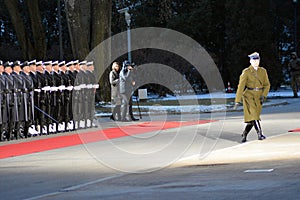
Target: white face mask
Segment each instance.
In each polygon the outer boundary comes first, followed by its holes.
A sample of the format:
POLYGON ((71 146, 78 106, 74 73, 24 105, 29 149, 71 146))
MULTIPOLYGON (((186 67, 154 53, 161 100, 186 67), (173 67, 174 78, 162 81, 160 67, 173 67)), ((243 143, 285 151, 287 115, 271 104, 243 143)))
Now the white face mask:
POLYGON ((258 67, 260 63, 260 59, 250 59, 250 62, 253 67, 257 70, 258 67))

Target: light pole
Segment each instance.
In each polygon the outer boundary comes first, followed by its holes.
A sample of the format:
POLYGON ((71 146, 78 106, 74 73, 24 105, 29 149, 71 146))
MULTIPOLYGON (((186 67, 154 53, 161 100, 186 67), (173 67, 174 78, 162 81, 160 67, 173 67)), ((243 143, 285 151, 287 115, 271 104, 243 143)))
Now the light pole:
POLYGON ((297 0, 293 0, 294 6, 294 51, 297 52, 297 0))
POLYGON ((127 37, 128 53, 128 60, 131 64, 131 34, 130 30, 131 16, 129 12, 128 13, 129 8, 127 7, 128 8, 124 8, 117 11, 120 13, 124 13, 125 17, 125 20, 127 24, 127 37))

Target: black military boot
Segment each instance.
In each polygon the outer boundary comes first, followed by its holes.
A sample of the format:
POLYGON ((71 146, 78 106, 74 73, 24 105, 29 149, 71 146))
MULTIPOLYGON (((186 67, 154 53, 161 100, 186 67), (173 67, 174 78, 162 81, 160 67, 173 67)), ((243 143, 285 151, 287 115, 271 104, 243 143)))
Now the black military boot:
POLYGON ((251 130, 253 126, 253 124, 251 123, 247 123, 247 124, 244 131, 242 135, 242 138, 241 142, 243 143, 247 141, 247 136, 248 134, 251 130))
POLYGON ((263 140, 267 138, 262 134, 262 131, 259 120, 255 120, 254 122, 254 126, 257 132, 258 138, 258 140, 263 140))

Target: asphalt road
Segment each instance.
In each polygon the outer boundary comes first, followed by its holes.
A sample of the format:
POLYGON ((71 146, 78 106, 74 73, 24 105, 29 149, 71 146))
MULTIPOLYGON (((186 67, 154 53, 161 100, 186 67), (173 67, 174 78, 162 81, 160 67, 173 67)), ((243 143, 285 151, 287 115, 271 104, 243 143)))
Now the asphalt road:
MULTIPOLYGON (((185 121, 201 119, 212 119, 217 121, 212 123, 189 126, 159 131, 98 142, 58 149, 0 160, 0 189, 1 199, 144 199, 299 199, 300 173, 300 133, 288 133, 288 130, 300 128, 300 99, 289 99, 289 105, 284 105, 264 108, 262 116, 262 127, 267 139, 259 142, 253 129, 249 136, 249 142, 240 145, 241 133, 244 127, 242 112, 215 113, 149 116, 143 117, 142 121, 157 120, 168 120, 185 121)), ((99 119, 100 128, 114 127, 119 125, 104 118, 99 119)))

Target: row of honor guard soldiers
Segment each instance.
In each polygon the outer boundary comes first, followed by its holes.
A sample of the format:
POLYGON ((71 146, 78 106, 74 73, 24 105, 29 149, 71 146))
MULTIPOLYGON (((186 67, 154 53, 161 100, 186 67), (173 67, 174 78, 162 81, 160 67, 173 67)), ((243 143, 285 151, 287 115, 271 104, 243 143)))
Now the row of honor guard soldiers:
POLYGON ((98 86, 94 73, 94 63, 85 61, 79 62, 78 60, 69 62, 68 63, 55 61, 55 62, 50 61, 44 62, 34 60, 30 62, 26 61, 22 63, 19 61, 3 63, 0 59, 0 140, 7 140, 16 139, 38 134, 40 135, 75 130, 75 129, 93 127, 95 92, 98 86))

